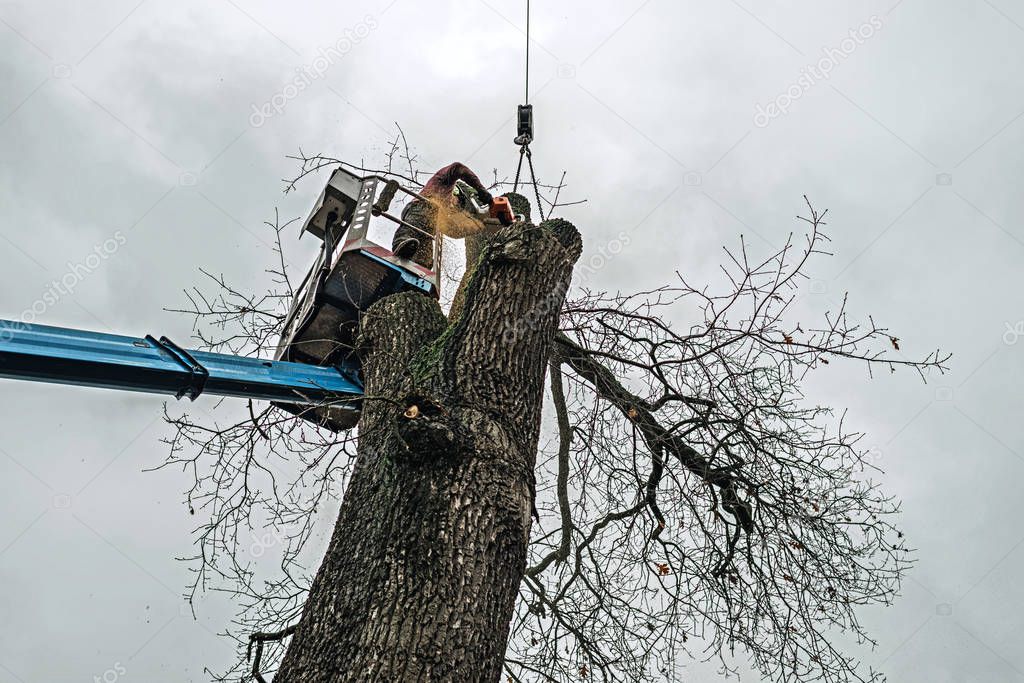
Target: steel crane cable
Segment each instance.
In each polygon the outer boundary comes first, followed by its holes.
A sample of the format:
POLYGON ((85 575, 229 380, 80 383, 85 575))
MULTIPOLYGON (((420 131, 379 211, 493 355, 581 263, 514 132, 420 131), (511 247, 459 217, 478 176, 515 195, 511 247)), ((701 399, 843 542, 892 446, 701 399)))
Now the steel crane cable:
MULTIPOLYGON (((542 221, 546 220, 540 191, 533 163, 530 145, 532 141, 532 111, 530 117, 530 134, 520 146, 520 154, 512 192, 517 192, 521 177, 524 156, 527 162, 536 199, 538 212, 542 221)), ((525 106, 529 105, 530 44, 531 24, 531 13, 530 0, 526 0, 526 51, 525 74, 525 106)))

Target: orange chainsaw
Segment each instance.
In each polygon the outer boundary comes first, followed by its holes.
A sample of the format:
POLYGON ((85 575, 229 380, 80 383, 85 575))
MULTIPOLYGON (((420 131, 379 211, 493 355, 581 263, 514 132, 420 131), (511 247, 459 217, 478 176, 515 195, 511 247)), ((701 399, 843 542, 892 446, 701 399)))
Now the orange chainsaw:
POLYGON ((493 197, 489 207, 481 202, 477 191, 462 179, 456 181, 453 193, 458 198, 462 208, 471 213, 480 216, 486 216, 485 223, 488 219, 495 220, 502 225, 509 225, 516 221, 518 217, 514 213, 507 197, 493 197))

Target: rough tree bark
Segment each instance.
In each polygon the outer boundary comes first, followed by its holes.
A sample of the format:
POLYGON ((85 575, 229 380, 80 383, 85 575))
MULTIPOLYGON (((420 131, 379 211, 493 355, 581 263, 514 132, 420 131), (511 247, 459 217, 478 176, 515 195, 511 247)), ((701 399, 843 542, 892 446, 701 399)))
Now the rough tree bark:
POLYGON ((488 240, 465 286, 465 297, 449 322, 435 301, 418 295, 395 295, 375 304, 362 321, 361 338, 366 394, 357 460, 329 546, 275 681, 279 683, 363 681, 498 681, 518 588, 525 569, 534 493, 533 478, 539 433, 545 371, 572 268, 581 251, 580 233, 568 222, 553 219, 542 224, 504 228, 488 240))

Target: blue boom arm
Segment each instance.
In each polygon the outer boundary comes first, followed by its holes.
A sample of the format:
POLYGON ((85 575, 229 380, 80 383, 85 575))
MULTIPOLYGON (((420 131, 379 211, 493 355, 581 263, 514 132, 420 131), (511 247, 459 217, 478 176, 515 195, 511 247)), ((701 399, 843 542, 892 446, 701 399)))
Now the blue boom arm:
POLYGON ((331 404, 334 409, 350 410, 358 416, 363 389, 355 366, 326 367, 181 349, 167 338, 156 339, 150 336, 139 338, 0 320, 0 377, 5 378, 163 394, 194 399, 202 394, 255 399, 305 406, 331 404))

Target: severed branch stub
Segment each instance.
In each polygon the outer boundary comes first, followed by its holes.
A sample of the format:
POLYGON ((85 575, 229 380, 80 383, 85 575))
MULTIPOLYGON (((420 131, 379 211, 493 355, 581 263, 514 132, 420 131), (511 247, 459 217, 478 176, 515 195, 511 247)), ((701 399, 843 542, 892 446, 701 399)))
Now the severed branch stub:
POLYGON ((446 409, 440 403, 425 395, 415 394, 406 397, 405 402, 406 407, 397 425, 397 430, 402 441, 408 448, 403 452, 396 452, 396 457, 400 460, 409 463, 454 456, 466 445, 465 427, 459 423, 458 418, 446 409))

